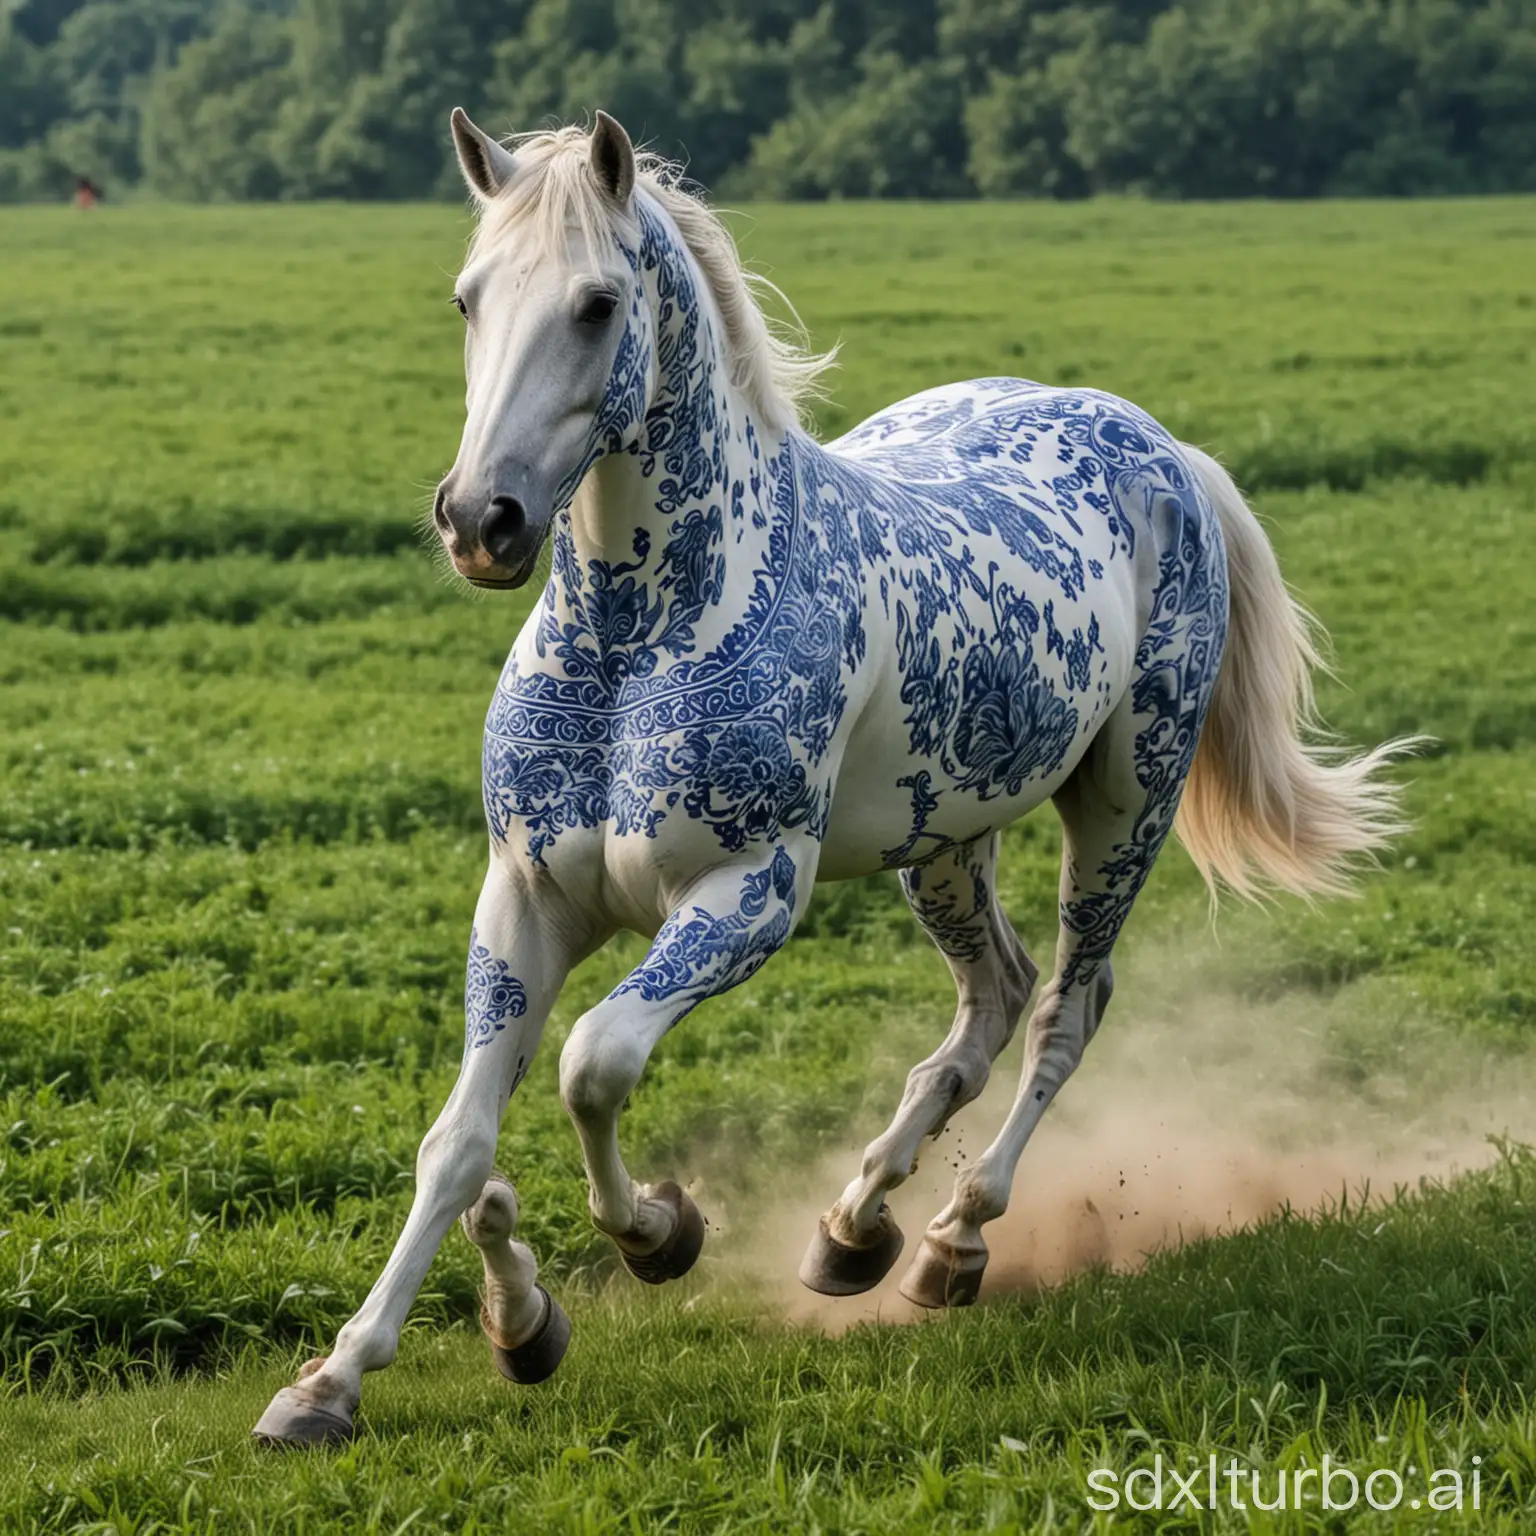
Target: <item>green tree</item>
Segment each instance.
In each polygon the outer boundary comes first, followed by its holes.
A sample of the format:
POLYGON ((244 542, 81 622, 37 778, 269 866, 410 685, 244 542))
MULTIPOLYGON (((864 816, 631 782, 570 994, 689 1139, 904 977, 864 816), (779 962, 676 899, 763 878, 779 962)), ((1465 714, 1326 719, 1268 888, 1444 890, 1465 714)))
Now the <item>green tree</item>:
POLYGON ((740 181, 753 195, 771 198, 879 197, 899 196, 937 198, 961 196, 972 190, 966 173, 962 96, 955 68, 941 61, 909 66, 893 54, 878 54, 862 61, 860 83, 848 94, 822 107, 806 105, 782 119, 756 143, 740 181))
POLYGON ((67 108, 67 95, 50 58, 9 21, 0 23, 0 148, 19 148, 40 137, 67 108))
POLYGON ((0 7, 0 24, 13 24, 18 33, 35 46, 45 47, 55 40, 68 17, 83 4, 85 0, 18 0, 0 7))
POLYGON ((1095 187, 1131 187, 1164 196, 1304 195, 1322 190, 1332 165, 1380 134, 1382 114, 1413 78, 1413 61, 1389 38, 1381 9, 1344 0, 1214 0, 1207 4, 1175 7, 1155 19, 1142 46, 1111 44, 1076 77, 1067 109, 1068 145, 1095 187))
POLYGON ((685 69, 691 88, 687 103, 686 150, 692 175, 709 185, 717 182, 748 158, 753 137, 765 123, 777 121, 788 109, 790 73, 786 40, 754 35, 744 20, 725 20, 695 32, 684 44, 685 69))
POLYGON ((69 118, 49 135, 49 149, 60 159, 99 180, 119 182, 135 180, 140 172, 138 145, 141 127, 137 105, 153 69, 173 58, 181 46, 199 34, 207 21, 207 8, 198 0, 139 0, 129 5, 117 0, 95 0, 67 16, 49 53, 58 76, 67 83, 69 118))
POLYGON ((498 132, 587 119, 599 105, 617 114, 637 139, 687 162, 694 177, 741 195, 809 196, 1077 195, 1124 188, 1165 196, 1293 196, 1530 188, 1536 181, 1536 0, 270 0, 0 0, 0 197, 55 196, 75 169, 177 195, 393 198, 461 194, 443 123, 457 103, 498 132))
POLYGON ((156 191, 194 200, 273 199, 284 192, 283 177, 273 152, 273 125, 291 82, 292 43, 287 27, 271 16, 231 8, 211 35, 187 45, 172 66, 155 73, 144 100, 141 156, 149 182, 156 191))

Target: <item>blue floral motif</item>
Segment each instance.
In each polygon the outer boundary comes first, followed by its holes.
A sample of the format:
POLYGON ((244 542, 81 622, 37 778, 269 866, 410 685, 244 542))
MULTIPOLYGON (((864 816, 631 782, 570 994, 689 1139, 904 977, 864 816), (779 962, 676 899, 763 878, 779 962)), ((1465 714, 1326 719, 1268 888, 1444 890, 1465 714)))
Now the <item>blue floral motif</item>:
POLYGON ((736 909, 718 915, 699 905, 672 913, 657 935, 644 962, 610 995, 615 998, 632 992, 648 1000, 675 1003, 679 1018, 704 997, 719 995, 748 979, 785 943, 791 927, 795 903, 796 869, 786 849, 778 846, 769 865, 744 876, 736 909))
POLYGON ((998 793, 1018 796, 1029 777, 1039 770, 1057 768, 1076 734, 1078 714, 1045 686, 1033 658, 1011 646, 995 650, 977 648, 966 653, 963 669, 963 701, 953 732, 954 755, 966 774, 958 779, 962 787, 975 788, 982 799, 998 793))
POLYGON ((741 846, 747 839, 765 836, 777 827, 794 824, 797 808, 807 795, 805 769, 795 761, 785 731, 770 718, 751 718, 726 724, 718 729, 702 729, 692 732, 679 762, 691 782, 683 801, 690 815, 722 828, 725 847, 741 846))
MULTIPOLYGON (((673 806, 709 824, 728 851, 777 829, 824 829, 831 786, 815 772, 826 756, 846 705, 847 679, 865 653, 861 549, 830 461, 798 434, 765 461, 750 422, 741 431, 753 457, 747 482, 730 477, 716 386, 713 341, 701 316, 690 265, 657 220, 648 217, 637 267, 655 284, 657 359, 666 405, 646 412, 634 448, 642 476, 655 483, 657 511, 673 518, 659 553, 644 528, 634 531, 631 561, 579 560, 566 520, 557 520, 552 574, 536 629, 539 669, 525 672, 511 659, 487 717, 483 773, 488 824, 498 841, 520 820, 536 864, 561 831, 607 823, 620 833, 652 836, 673 806), (766 539, 746 610, 711 649, 699 655, 695 628, 725 592, 725 519, 744 520, 747 503, 766 539)), ((616 388, 629 389, 630 370, 620 365, 616 388)))
POLYGON ((478 930, 472 930, 468 957, 465 992, 466 1048, 473 1049, 486 1044, 505 1028, 508 1019, 524 1016, 527 1006, 526 990, 505 961, 492 955, 489 949, 478 941, 478 930))

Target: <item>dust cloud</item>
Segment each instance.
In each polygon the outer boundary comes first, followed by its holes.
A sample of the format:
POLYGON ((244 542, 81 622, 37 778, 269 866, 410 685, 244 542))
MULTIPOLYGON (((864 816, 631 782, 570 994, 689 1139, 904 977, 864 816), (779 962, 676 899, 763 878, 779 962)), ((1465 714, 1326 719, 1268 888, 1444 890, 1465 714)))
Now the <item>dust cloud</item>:
MULTIPOLYGON (((1390 1196, 1396 1188, 1445 1179, 1495 1159, 1491 1136, 1530 1137, 1536 1076, 1527 1063, 1420 1015, 1413 995, 1365 983, 1325 998, 1303 991, 1256 1002, 1222 980, 1223 958, 1207 934, 1203 942, 1137 949, 1117 970, 1117 992, 1083 1064, 1051 1108, 1021 1160, 1008 1213, 984 1229, 991 1255, 981 1299, 1048 1286, 1087 1266, 1135 1269, 1155 1250, 1256 1223, 1287 1207, 1299 1213, 1390 1196)), ((924 1315, 896 1290, 928 1222, 948 1202, 956 1170, 982 1151, 1007 1115, 1019 1078, 1024 1027, 997 1064, 986 1092, 921 1151, 918 1171, 890 1197, 907 1245, 887 1281, 863 1297, 825 1299, 800 1287, 795 1273, 818 1218, 856 1173, 864 1144, 885 1126, 898 1101, 905 1069, 937 1045, 948 1018, 923 1031, 895 1027, 843 1146, 806 1167, 781 1171, 776 1201, 730 1192, 730 1169, 717 1165, 707 1177, 708 1197, 723 1218, 721 1280, 749 1285, 788 1319, 832 1332, 869 1320, 906 1321, 924 1315)))

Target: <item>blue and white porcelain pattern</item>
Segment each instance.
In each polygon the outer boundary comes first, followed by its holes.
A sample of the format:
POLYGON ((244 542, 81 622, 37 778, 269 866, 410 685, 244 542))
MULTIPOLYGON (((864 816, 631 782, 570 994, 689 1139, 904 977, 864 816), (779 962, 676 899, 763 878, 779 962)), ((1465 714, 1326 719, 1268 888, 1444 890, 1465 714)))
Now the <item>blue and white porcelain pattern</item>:
POLYGON ((796 868, 784 848, 777 847, 768 867, 744 874, 736 910, 717 915, 697 904, 670 914, 645 961, 610 995, 616 999, 633 992, 648 1000, 677 1006, 680 1016, 705 997, 722 993, 747 980, 788 939, 796 903, 796 868))
MULTIPOLYGON (((650 406, 629 451, 655 495, 654 525, 634 529, 628 560, 581 558, 566 517, 556 520, 552 574, 539 609, 505 669, 486 720, 483 782, 490 833, 541 865, 563 832, 599 828, 617 837, 655 839, 671 819, 707 826, 723 854, 803 828, 820 843, 838 840, 832 808, 836 761, 865 742, 895 747, 890 718, 902 721, 902 756, 879 797, 889 824, 877 850, 836 849, 839 871, 904 866, 1013 819, 1061 780, 1135 677, 1139 706, 1161 715, 1147 726, 1145 776, 1176 798, 1220 656, 1227 593, 1214 514, 1170 435, 1137 408, 1102 393, 992 378, 932 391, 883 412, 828 448, 795 431, 766 445, 750 420, 733 420, 718 379, 715 342, 687 259, 664 220, 647 216, 636 264, 653 290, 663 403, 650 406), (1104 613, 1138 601, 1138 567, 1153 574, 1152 621, 1135 654, 1106 636, 1104 613), (851 698, 874 720, 849 719, 851 698)), ((647 364, 626 345, 586 465, 638 415, 632 391, 647 364)))
POLYGON ((465 1001, 466 1027, 466 1049, 474 1049, 485 1045, 506 1027, 509 1020, 523 1016, 527 1008, 527 995, 522 983, 512 975, 506 961, 491 954, 489 948, 480 942, 478 930, 472 930, 466 974, 465 1001))

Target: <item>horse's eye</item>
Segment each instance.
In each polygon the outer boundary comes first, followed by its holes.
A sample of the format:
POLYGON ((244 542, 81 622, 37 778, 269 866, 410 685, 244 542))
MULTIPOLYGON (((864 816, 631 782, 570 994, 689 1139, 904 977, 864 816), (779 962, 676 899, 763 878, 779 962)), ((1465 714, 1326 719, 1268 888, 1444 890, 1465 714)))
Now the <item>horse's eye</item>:
POLYGON ((464 300, 456 293, 452 296, 451 301, 458 310, 462 317, 467 320, 468 316, 468 311, 464 300))
POLYGON ((583 303, 577 317, 579 323, 596 325, 605 322, 613 316, 619 300, 615 294, 600 291, 590 294, 583 303))

